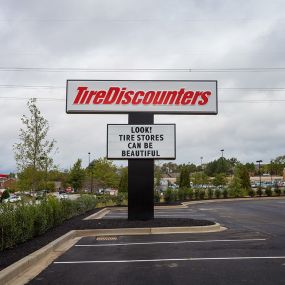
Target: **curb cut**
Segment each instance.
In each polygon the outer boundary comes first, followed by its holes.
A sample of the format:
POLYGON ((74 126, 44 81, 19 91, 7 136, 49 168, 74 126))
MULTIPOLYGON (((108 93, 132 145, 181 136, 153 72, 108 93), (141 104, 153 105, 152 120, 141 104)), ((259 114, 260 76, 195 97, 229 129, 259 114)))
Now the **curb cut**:
POLYGON ((45 261, 45 265, 41 271, 55 260, 59 256, 70 248, 81 238, 91 236, 134 235, 170 234, 187 233, 207 233, 223 231, 226 229, 218 223, 207 226, 181 227, 168 227, 146 228, 129 228, 107 229, 81 230, 73 230, 69 232, 38 250, 0 271, 0 284, 12 285, 20 284, 24 284, 28 282, 38 274, 40 273, 38 271, 35 275, 35 271, 29 272, 37 265, 45 261))

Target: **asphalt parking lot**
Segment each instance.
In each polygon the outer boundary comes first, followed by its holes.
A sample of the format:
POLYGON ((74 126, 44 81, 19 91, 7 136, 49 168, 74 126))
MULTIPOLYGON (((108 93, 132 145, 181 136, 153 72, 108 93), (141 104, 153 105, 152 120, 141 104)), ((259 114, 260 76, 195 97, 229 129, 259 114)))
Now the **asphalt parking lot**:
MULTIPOLYGON (((214 233, 130 236, 121 236, 101 238, 89 237, 83 238, 74 246, 56 260, 28 284, 169 284, 285 284, 285 199, 271 200, 215 203, 191 205, 188 209, 156 210, 155 217, 186 217, 213 220, 228 228, 226 231, 214 233)), ((112 211, 104 218, 126 218, 126 212, 117 211, 112 211)))

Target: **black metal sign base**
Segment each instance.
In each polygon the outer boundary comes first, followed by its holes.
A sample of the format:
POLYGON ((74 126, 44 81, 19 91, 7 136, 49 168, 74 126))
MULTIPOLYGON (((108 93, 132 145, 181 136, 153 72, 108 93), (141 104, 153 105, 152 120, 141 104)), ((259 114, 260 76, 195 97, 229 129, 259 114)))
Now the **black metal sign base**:
MULTIPOLYGON (((154 159, 129 159, 128 162, 128 220, 148 220, 154 218, 154 159)), ((154 124, 154 113, 129 113, 129 124, 154 124)))

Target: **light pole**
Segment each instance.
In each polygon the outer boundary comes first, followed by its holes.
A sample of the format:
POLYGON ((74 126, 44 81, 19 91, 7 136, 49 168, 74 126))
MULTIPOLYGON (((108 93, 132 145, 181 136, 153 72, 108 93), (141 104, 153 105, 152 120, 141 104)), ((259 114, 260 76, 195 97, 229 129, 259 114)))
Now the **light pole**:
POLYGON ((222 172, 225 172, 223 171, 224 169, 224 158, 223 160, 224 156, 223 155, 224 149, 219 150, 221 151, 222 157, 221 155, 222 163, 222 172))
POLYGON ((270 164, 270 168, 271 182, 271 187, 273 183, 272 184, 273 180, 272 176, 273 174, 273 162, 271 159, 270 164))
POLYGON ((201 183, 203 189, 203 157, 202 156, 200 157, 201 163, 201 183))
POLYGON ((90 176, 91 179, 90 192, 93 193, 93 169, 90 165, 90 157, 91 153, 89 151, 88 154, 88 158, 89 164, 88 164, 90 176), (90 170, 90 166, 91 168, 91 173, 90 170))
POLYGON ((258 163, 259 169, 259 186, 261 190, 261 177, 260 164, 262 161, 263 160, 257 160, 256 162, 258 163))

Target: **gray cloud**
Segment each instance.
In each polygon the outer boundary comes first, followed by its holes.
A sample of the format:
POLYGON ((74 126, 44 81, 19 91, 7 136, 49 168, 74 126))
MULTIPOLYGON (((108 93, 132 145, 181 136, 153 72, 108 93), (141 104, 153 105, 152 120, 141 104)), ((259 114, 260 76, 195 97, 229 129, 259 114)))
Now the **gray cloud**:
MULTIPOLYGON (((108 1, 0 1, 0 37, 1 45, 0 58, 2 67, 78 67, 101 68, 220 68, 243 67, 285 67, 284 11, 285 5, 284 1, 213 1, 108 1)), ((80 73, 73 72, 57 73, 0 71, 0 84, 65 86, 65 79, 217 79, 219 83, 219 116, 156 116, 155 122, 177 123, 177 162, 199 162, 202 155, 206 161, 219 157, 221 148, 225 149, 225 156, 234 156, 245 162, 260 159, 267 161, 285 152, 284 147, 285 136, 284 125, 284 102, 276 103, 231 103, 222 101, 229 100, 284 99, 284 91, 235 91, 222 89, 229 87, 278 88, 284 87, 284 72, 242 73, 235 72, 221 73, 80 73)), ((39 101, 39 106, 50 123, 50 136, 58 141, 59 153, 55 155, 56 162, 63 168, 69 168, 79 156, 86 161, 89 150, 96 157, 106 155, 106 123, 127 123, 127 115, 66 115, 64 101, 39 101)), ((17 140, 21 114, 27 113, 26 100, 8 100, 1 97, 12 97, 65 98, 65 88, 53 89, 0 88, 0 111, 1 120, 0 129, 0 172, 15 170, 12 146, 17 140)))

